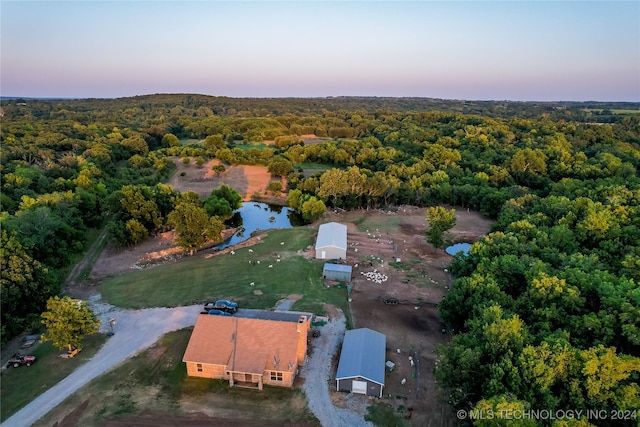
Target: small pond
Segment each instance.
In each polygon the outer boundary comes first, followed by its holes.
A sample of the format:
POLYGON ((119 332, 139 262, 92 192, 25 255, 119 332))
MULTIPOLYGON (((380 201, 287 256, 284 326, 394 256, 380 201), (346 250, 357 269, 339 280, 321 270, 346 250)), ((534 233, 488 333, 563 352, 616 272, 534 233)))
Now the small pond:
POLYGON ((459 252, 463 252, 464 255, 468 255, 469 249, 472 245, 469 243, 457 243, 455 244, 450 246, 445 249, 446 252, 451 255, 455 255, 459 252))
POLYGON ((242 205, 226 223, 229 227, 238 228, 235 234, 229 239, 214 247, 214 250, 220 250, 244 241, 250 238, 252 233, 259 230, 264 230, 280 228, 289 228, 305 224, 300 214, 291 208, 286 207, 255 202, 244 202, 242 205))

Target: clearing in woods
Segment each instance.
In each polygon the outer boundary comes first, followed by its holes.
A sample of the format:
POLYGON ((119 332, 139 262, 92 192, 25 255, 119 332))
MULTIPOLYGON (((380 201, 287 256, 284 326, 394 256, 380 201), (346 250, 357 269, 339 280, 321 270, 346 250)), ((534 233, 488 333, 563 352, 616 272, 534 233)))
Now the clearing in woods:
MULTIPOLYGON (((438 316, 437 305, 448 290, 453 279, 445 269, 453 258, 440 249, 435 249, 427 243, 424 234, 427 227, 425 209, 409 206, 402 206, 388 210, 364 210, 327 212, 319 222, 337 221, 348 225, 348 239, 347 264, 354 266, 350 307, 352 324, 354 328, 367 327, 386 334, 388 348, 387 359, 395 363, 395 369, 386 375, 384 397, 380 402, 390 404, 397 414, 407 415, 411 407, 409 425, 424 426, 439 426, 456 425, 457 420, 453 411, 444 401, 444 397, 433 376, 435 361, 433 351, 437 345, 448 341, 452 336, 438 316), (367 280, 375 272, 386 280, 367 280), (398 304, 384 304, 389 298, 395 299, 398 304), (415 360, 412 367, 410 356, 415 360)), ((241 192, 247 201, 253 194, 264 192, 271 178, 265 167, 249 166, 230 167, 219 177, 210 171, 211 163, 199 169, 194 165, 185 165, 176 160, 178 171, 169 183, 181 191, 192 190, 204 197, 223 182, 241 192)), ((134 248, 118 250, 108 247, 95 265, 91 275, 93 286, 108 276, 129 270, 143 258, 148 259, 165 250, 175 248, 170 233, 152 238, 134 248)), ((474 212, 456 210, 457 224, 451 231, 452 242, 473 242, 489 231, 491 222, 474 212)), ((224 419, 247 420, 247 425, 252 425, 243 410, 230 408, 224 419)), ((337 406, 344 407, 347 394, 332 392, 332 399, 337 406)), ((150 412, 140 414, 141 420, 156 417, 158 408, 149 407, 150 412)), ((76 294, 86 294, 96 288, 79 286, 75 290, 76 294)), ((192 402, 188 412, 198 411, 196 402, 192 402)), ((306 255, 313 256, 313 244, 306 255)), ((201 411, 206 412, 204 401, 201 411)))

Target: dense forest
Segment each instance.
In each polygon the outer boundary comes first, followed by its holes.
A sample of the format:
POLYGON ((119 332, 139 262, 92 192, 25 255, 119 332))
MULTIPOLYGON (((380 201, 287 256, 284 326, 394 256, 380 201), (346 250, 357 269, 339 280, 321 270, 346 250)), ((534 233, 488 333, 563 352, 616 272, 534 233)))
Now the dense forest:
MULTIPOLYGON (((237 205, 236 194, 225 190, 201 201, 192 193, 181 194, 163 182, 176 170, 172 158, 194 159, 197 164, 215 157, 225 164, 264 164, 273 175, 287 176, 290 205, 306 211, 311 220, 326 207, 372 208, 403 204, 422 206, 447 205, 470 208, 496 220, 491 233, 472 246, 470 256, 457 256, 450 267, 457 279, 440 306, 441 317, 457 332, 451 343, 438 349, 439 363, 435 373, 456 408, 633 410, 640 407, 640 153, 640 105, 636 103, 540 103, 456 101, 411 98, 238 99, 195 95, 153 95, 120 99, 58 100, 3 100, 1 104, 1 180, 2 343, 36 326, 49 296, 58 294, 71 258, 85 249, 86 230, 106 227, 117 245, 134 244, 159 231, 184 225, 175 219, 186 211, 213 235, 220 231, 224 217, 237 205), (328 169, 314 174, 304 173, 307 164, 323 164, 328 169), (320 137, 314 144, 304 144, 303 134, 320 137)), ((620 425, 609 418, 595 425, 620 425)))

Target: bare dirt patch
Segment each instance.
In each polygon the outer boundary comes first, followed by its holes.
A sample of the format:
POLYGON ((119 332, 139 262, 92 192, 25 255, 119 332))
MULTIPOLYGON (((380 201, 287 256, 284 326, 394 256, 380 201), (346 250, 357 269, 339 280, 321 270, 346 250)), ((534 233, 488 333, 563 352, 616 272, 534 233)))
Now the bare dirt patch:
MULTIPOLYGON (((391 404, 403 414, 411 413, 411 424, 418 426, 457 426, 456 415, 444 401, 442 392, 436 383, 433 373, 436 361, 433 352, 438 344, 448 342, 452 335, 439 317, 437 305, 448 290, 453 278, 445 269, 452 259, 443 249, 437 250, 427 243, 424 234, 428 226, 424 209, 413 207, 401 207, 393 211, 356 211, 330 214, 327 219, 344 223, 348 226, 348 247, 346 263, 353 266, 351 302, 352 322, 354 328, 367 327, 385 334, 389 351, 386 358, 396 364, 394 370, 387 373, 383 401, 391 404), (367 280, 365 273, 375 272, 384 280, 367 280), (395 302, 387 305, 385 300, 395 302)), ((490 230, 490 222, 476 213, 456 210, 457 224, 451 231, 451 240, 473 242, 490 230)), ((339 402, 349 396, 343 393, 337 393, 332 397, 338 406, 347 406, 347 402, 339 402)))
POLYGON ((200 167, 193 163, 184 164, 181 159, 173 158, 173 162, 177 166, 177 170, 168 183, 180 192, 191 191, 198 193, 200 197, 206 197, 210 195, 211 191, 225 184, 233 188, 243 196, 243 200, 248 201, 256 194, 264 195, 270 182, 274 180, 280 180, 285 188, 287 184, 284 178, 273 177, 264 166, 241 165, 237 166, 226 166, 226 171, 220 174, 213 172, 210 167, 221 163, 216 159, 211 160, 200 167))

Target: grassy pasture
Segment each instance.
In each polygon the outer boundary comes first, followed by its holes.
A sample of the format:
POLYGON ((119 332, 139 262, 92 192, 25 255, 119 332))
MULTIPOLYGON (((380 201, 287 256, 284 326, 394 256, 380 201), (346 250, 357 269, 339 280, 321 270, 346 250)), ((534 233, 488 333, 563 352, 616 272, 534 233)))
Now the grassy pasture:
POLYGON ((316 163, 308 163, 304 162, 306 163, 295 163, 294 166, 297 170, 299 168, 304 170, 325 171, 331 169, 336 166, 331 165, 316 163))
POLYGON ((365 216, 363 215, 353 220, 359 231, 364 232, 368 230, 372 233, 377 233, 376 228, 380 232, 390 233, 397 232, 403 219, 402 215, 378 216, 380 215, 372 216, 365 216))
POLYGON ((323 312, 322 305, 327 303, 339 306, 344 312, 348 313, 346 288, 327 288, 321 280, 323 261, 305 258, 296 252, 306 249, 314 241, 313 228, 301 227, 292 229, 273 230, 256 245, 235 250, 235 254, 229 253, 207 258, 206 253, 184 258, 177 262, 114 277, 106 281, 100 288, 103 297, 111 304, 125 308, 139 308, 187 305, 223 298, 237 301, 241 307, 262 309, 273 307, 276 301, 292 294, 304 294, 303 298, 295 303, 293 310, 311 311, 318 314, 323 312), (276 262, 279 254, 282 262, 276 262), (261 291, 262 295, 256 295, 256 291, 261 291))
POLYGON ((202 144, 202 140, 198 139, 180 139, 179 141, 179 145, 182 146, 196 145, 200 145, 202 144))
POLYGON ((39 395, 57 383, 91 358, 108 338, 102 334, 95 334, 85 338, 83 350, 78 355, 71 359, 61 359, 57 357, 62 351, 54 347, 51 342, 39 344, 34 349, 21 350, 21 354, 36 355, 36 362, 30 367, 22 366, 18 368, 11 367, 4 371, 0 382, 1 420, 5 420, 39 395))

